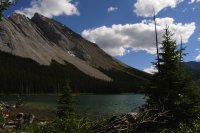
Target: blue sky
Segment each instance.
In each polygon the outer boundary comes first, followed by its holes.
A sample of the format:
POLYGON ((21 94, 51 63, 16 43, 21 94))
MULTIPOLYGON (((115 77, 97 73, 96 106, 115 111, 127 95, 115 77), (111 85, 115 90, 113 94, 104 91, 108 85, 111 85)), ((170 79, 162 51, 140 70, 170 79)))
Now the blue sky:
POLYGON ((135 68, 152 72, 152 63, 155 59, 154 53, 155 53, 155 38, 153 29, 152 14, 154 8, 157 15, 159 37, 159 41, 162 41, 162 32, 166 24, 170 26, 172 32, 174 32, 177 43, 180 43, 180 32, 183 37, 183 41, 187 47, 186 53, 190 53, 186 56, 185 61, 191 61, 193 60, 200 61, 200 31, 199 27, 200 23, 200 0, 165 0, 167 1, 159 0, 83 0, 85 1, 77 0, 59 0, 59 2, 54 0, 19 0, 16 6, 11 7, 8 11, 5 12, 5 16, 9 16, 11 13, 16 12, 23 14, 29 17, 31 17, 36 11, 45 16, 52 18, 64 24, 76 32, 81 34, 85 38, 93 42, 95 42, 108 53, 125 63, 135 68))

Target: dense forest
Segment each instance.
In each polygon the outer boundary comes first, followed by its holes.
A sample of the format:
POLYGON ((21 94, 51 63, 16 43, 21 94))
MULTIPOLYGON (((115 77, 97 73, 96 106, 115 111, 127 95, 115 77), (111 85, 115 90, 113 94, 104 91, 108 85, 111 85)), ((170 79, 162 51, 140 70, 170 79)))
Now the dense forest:
MULTIPOLYGON (((61 88, 63 87, 67 80, 71 82, 70 84, 72 88, 74 93, 110 93, 133 92, 140 92, 147 82, 147 80, 139 78, 135 75, 128 74, 122 71, 112 70, 107 71, 103 69, 103 72, 110 76, 114 80, 111 82, 104 81, 89 76, 80 71, 72 65, 66 62, 65 66, 54 61, 48 66, 46 65, 41 65, 31 59, 19 57, 5 52, 0 52, 0 89, 1 87, 0 93, 24 93, 28 94, 37 93, 59 93, 61 88)), ((130 73, 137 72, 137 71, 133 69, 127 68, 130 73)), ((149 79, 149 75, 144 73, 144 74, 149 79)))
POLYGON ((190 62, 188 62, 184 63, 185 67, 191 72, 193 79, 198 81, 199 79, 200 81, 200 62, 196 62, 192 61, 190 62))

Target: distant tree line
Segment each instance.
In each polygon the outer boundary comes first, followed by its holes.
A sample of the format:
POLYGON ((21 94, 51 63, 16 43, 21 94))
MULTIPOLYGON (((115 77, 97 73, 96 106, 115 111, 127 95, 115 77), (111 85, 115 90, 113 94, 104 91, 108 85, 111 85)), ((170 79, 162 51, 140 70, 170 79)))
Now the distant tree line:
POLYGON ((141 79, 134 75, 128 74, 122 71, 113 70, 107 71, 103 71, 112 78, 114 82, 109 82, 97 79, 93 77, 87 75, 72 65, 66 62, 64 65, 58 63, 54 61, 49 65, 42 65, 30 59, 20 57, 3 52, 0 52, 0 93, 23 93, 27 94, 36 93, 59 93, 61 89, 65 84, 67 80, 71 81, 71 85, 73 92, 80 93, 110 93, 133 92, 140 92, 143 87, 147 81, 146 79, 141 79))

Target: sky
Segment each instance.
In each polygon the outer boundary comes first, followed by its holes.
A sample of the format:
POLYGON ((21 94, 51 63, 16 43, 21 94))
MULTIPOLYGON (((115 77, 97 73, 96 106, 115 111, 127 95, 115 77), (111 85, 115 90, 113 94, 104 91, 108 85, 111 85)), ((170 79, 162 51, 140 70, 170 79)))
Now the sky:
POLYGON ((180 36, 182 36, 184 45, 187 47, 185 52, 188 53, 184 61, 200 61, 200 28, 199 30, 200 22, 200 0, 18 0, 18 3, 7 10, 4 14, 6 18, 14 12, 22 14, 30 18, 37 12, 47 17, 52 18, 64 24, 76 32, 82 35, 86 39, 97 44, 105 51, 119 60, 135 68, 151 73, 155 71, 151 63, 155 61, 155 38, 153 18, 152 15, 154 9, 157 19, 156 19, 159 38, 159 42, 162 42, 162 36, 164 30, 167 24, 171 32, 174 33, 173 39, 176 40, 178 47, 181 41, 180 36))

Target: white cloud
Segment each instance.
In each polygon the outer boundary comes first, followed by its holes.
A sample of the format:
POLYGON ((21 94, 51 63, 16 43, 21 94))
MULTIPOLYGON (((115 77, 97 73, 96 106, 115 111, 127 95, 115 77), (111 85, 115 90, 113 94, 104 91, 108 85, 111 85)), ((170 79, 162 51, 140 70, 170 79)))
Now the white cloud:
POLYGON ((190 0, 189 4, 191 4, 195 3, 200 2, 200 0, 190 0))
POLYGON ((109 12, 113 12, 118 10, 118 7, 114 7, 112 6, 108 8, 107 11, 109 12))
POLYGON ((142 71, 152 74, 153 74, 159 71, 153 66, 149 67, 151 68, 146 68, 142 71))
POLYGON ((154 9, 156 14, 162 10, 168 7, 175 8, 177 4, 178 4, 184 1, 185 0, 137 0, 137 1, 134 5, 135 9, 134 11, 138 16, 149 17, 153 15, 153 9, 154 9))
POLYGON ((66 15, 78 15, 80 14, 76 6, 76 2, 74 5, 72 2, 72 0, 33 0, 31 3, 31 7, 27 8, 23 8, 19 10, 16 10, 16 12, 27 16, 27 17, 31 18, 36 12, 41 14, 47 17, 52 18, 53 16, 66 15))
MULTIPOLYGON (((127 49, 134 51, 145 51, 149 53, 154 54, 156 50, 155 47, 155 42, 154 23, 150 20, 143 20, 141 23, 129 24, 122 25, 122 24, 115 25, 115 24, 110 27, 103 26, 98 28, 88 29, 83 31, 82 34, 83 37, 91 41, 96 43, 109 54, 113 56, 122 56, 127 53, 127 49)), ((166 28, 166 24, 170 26, 170 29, 174 34, 175 32, 174 39, 176 39, 178 44, 180 44, 180 32, 181 32, 183 39, 183 43, 187 43, 189 39, 194 32, 196 28, 195 24, 194 22, 190 23, 182 24, 184 23, 175 23, 173 18, 167 18, 157 18, 157 26, 159 37, 159 42, 163 41, 162 40, 163 29, 166 28)))
POLYGON ((184 13, 189 9, 185 8, 181 11, 184 13))
MULTIPOLYGON (((200 54, 199 55, 195 57, 196 62, 197 61, 200 61, 200 54)), ((196 48, 195 50, 200 53, 200 50, 199 48, 196 48)))
POLYGON ((200 37, 199 36, 197 40, 200 41, 200 37))
POLYGON ((9 2, 14 3, 15 3, 15 0, 9 0, 9 2))
POLYGON ((196 61, 200 61, 200 53, 195 59, 196 61))

